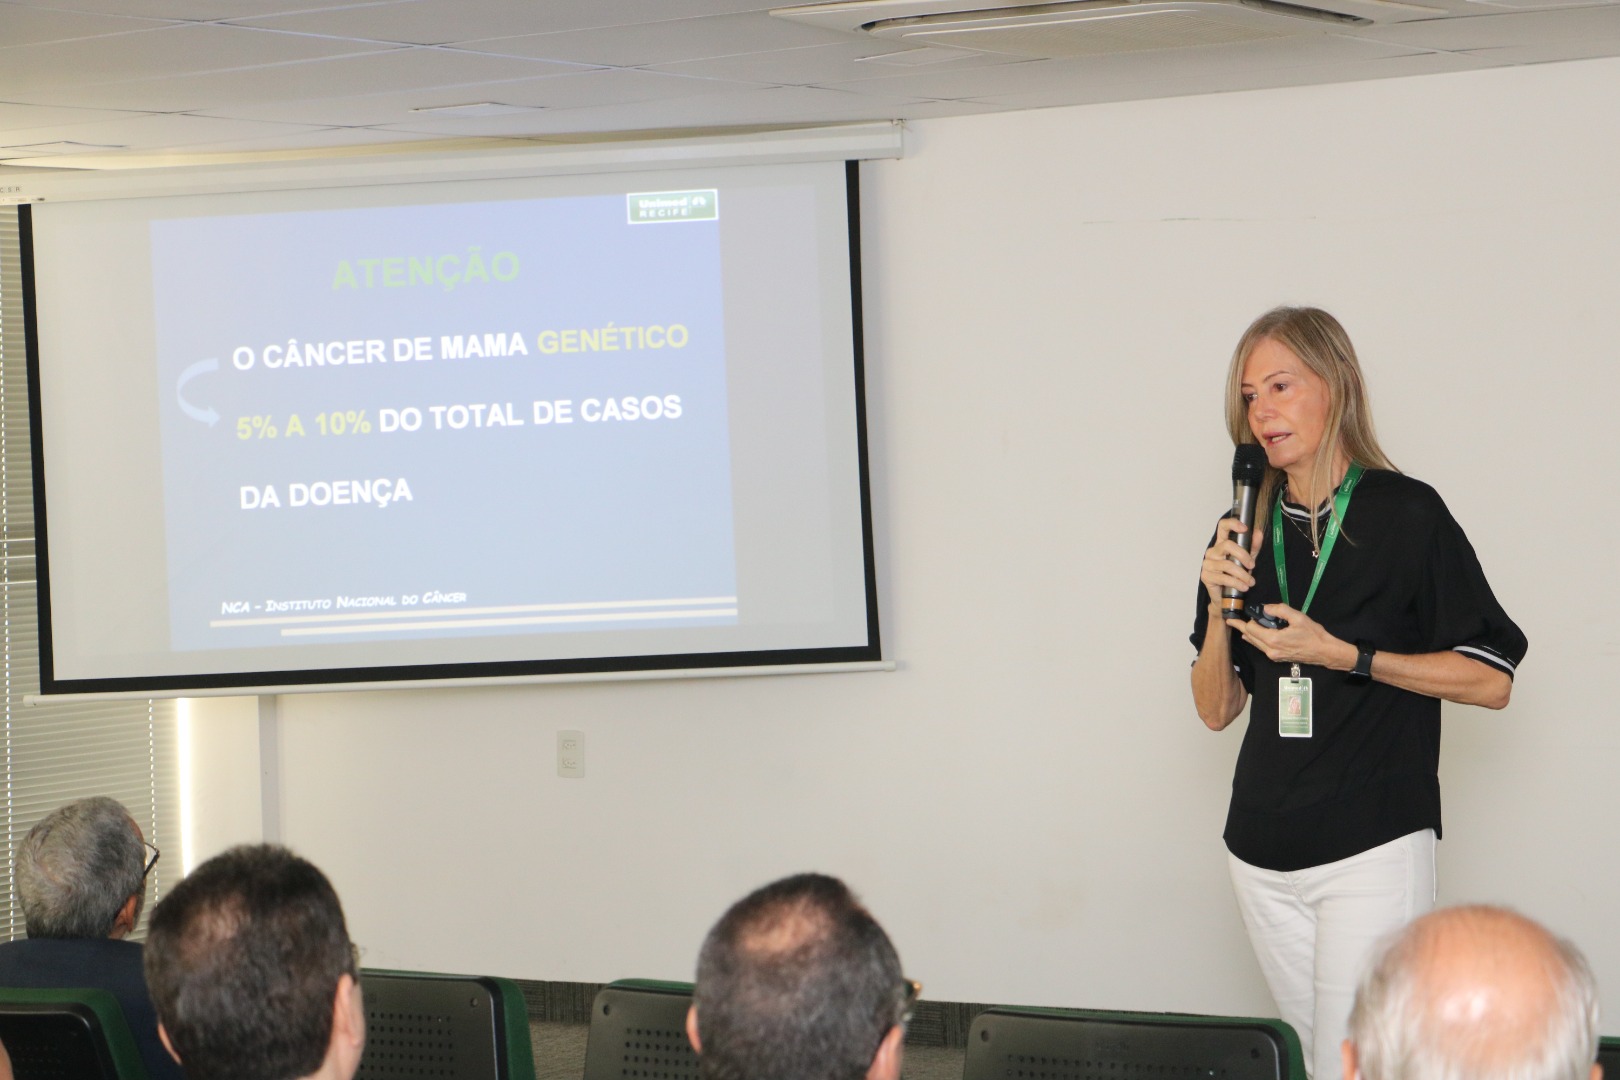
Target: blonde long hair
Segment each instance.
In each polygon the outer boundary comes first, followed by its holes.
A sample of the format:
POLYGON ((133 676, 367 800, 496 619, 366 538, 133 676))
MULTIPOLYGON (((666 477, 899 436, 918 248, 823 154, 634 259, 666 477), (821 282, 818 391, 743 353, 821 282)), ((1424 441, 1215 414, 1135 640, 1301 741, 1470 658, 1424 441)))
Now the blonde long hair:
MULTIPOLYGON (((1242 393, 1243 370, 1254 348, 1266 338, 1288 347, 1329 389, 1328 416, 1311 470, 1311 493, 1329 489, 1334 459, 1341 449, 1352 464, 1399 472, 1384 454, 1376 438, 1366 386, 1353 345, 1341 324, 1330 313, 1315 307, 1277 307, 1260 316, 1246 329, 1233 354, 1227 380, 1226 403, 1227 426, 1234 445, 1259 444, 1248 423, 1248 405, 1242 393)), ((1286 489, 1286 473, 1268 465, 1257 500, 1257 521, 1267 521, 1280 484, 1286 489)), ((1314 516, 1312 522, 1313 543, 1320 546, 1320 528, 1314 516)))

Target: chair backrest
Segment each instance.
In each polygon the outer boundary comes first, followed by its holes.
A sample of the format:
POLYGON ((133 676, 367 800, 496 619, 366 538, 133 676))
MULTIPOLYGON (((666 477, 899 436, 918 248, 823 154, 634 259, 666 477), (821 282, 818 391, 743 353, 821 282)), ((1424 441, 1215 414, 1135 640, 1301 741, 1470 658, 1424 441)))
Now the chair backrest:
POLYGON ((1602 1067, 1604 1076, 1610 1080, 1617 1080, 1620 1076, 1620 1038, 1614 1037, 1602 1037, 1599 1042, 1597 1061, 1602 1067))
POLYGON ((0 1041, 6 1048, 17 1080, 147 1080, 148 1075, 119 1003, 110 992, 94 989, 6 989, 0 989, 0 1041))
POLYGON ((621 980, 604 987, 594 998, 588 1040, 583 1080, 697 1080, 699 1063, 686 1035, 685 1019, 692 1000, 692 984, 641 980, 621 980))
POLYGON ((1080 1010, 994 1008, 979 1015, 970 1027, 963 1080, 1013 1080, 1037 1075, 1046 1080, 1119 1080, 1123 1077, 1205 1078, 1209 1080, 1305 1080, 1305 1066, 1299 1040, 1290 1026, 1280 1020, 1080 1010))
POLYGON ((356 1080, 397 1080, 442 1077, 468 1080, 534 1080, 535 1076, 527 1014, 520 989, 510 979, 380 970, 362 970, 361 983, 367 1019, 367 1040, 356 1080))

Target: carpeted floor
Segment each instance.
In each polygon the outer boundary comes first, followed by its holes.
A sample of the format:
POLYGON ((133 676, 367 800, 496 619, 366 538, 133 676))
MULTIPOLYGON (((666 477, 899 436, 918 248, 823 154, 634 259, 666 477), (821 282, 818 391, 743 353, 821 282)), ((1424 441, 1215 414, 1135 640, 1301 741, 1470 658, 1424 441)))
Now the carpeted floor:
POLYGON ((965 1051, 959 1048, 927 1046, 907 1046, 904 1057, 902 1071, 903 1080, 961 1080, 964 1069, 965 1051))
POLYGON ((589 1026, 587 1024, 531 1021, 530 1030, 535 1063, 536 1080, 578 1080, 582 1077, 589 1026))
MULTIPOLYGON (((530 1024, 537 1080, 582 1080, 589 1026, 583 1023, 537 1022, 530 1024)), ((908 1045, 904 1055, 903 1080, 961 1080, 965 1054, 961 1048, 908 1045)))

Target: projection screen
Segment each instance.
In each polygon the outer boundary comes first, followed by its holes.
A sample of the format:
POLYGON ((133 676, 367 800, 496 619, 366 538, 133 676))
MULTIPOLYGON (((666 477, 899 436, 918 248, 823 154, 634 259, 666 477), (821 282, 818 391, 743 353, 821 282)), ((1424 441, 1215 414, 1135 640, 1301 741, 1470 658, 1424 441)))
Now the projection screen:
POLYGON ((856 164, 835 162, 36 203, 21 208, 41 579, 42 692, 165 691, 879 660, 863 418, 856 164))

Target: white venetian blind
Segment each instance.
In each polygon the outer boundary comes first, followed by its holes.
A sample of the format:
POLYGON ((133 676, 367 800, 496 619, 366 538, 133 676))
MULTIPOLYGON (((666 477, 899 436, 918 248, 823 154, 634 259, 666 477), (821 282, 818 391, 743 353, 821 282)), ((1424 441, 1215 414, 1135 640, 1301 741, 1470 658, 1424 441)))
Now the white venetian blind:
MULTIPOLYGON (((61 804, 88 795, 107 795, 124 803, 146 836, 164 852, 148 883, 147 911, 181 870, 177 728, 173 701, 154 700, 26 706, 22 699, 38 690, 38 629, 36 605, 34 508, 31 481, 31 451, 17 208, 0 206, 0 554, 0 645, 4 670, 3 743, 0 747, 0 869, 7 883, 0 900, 0 941, 24 936, 22 914, 16 899, 12 872, 14 849, 34 823, 61 804)), ((108 453, 109 467, 117 467, 118 454, 108 453)))

